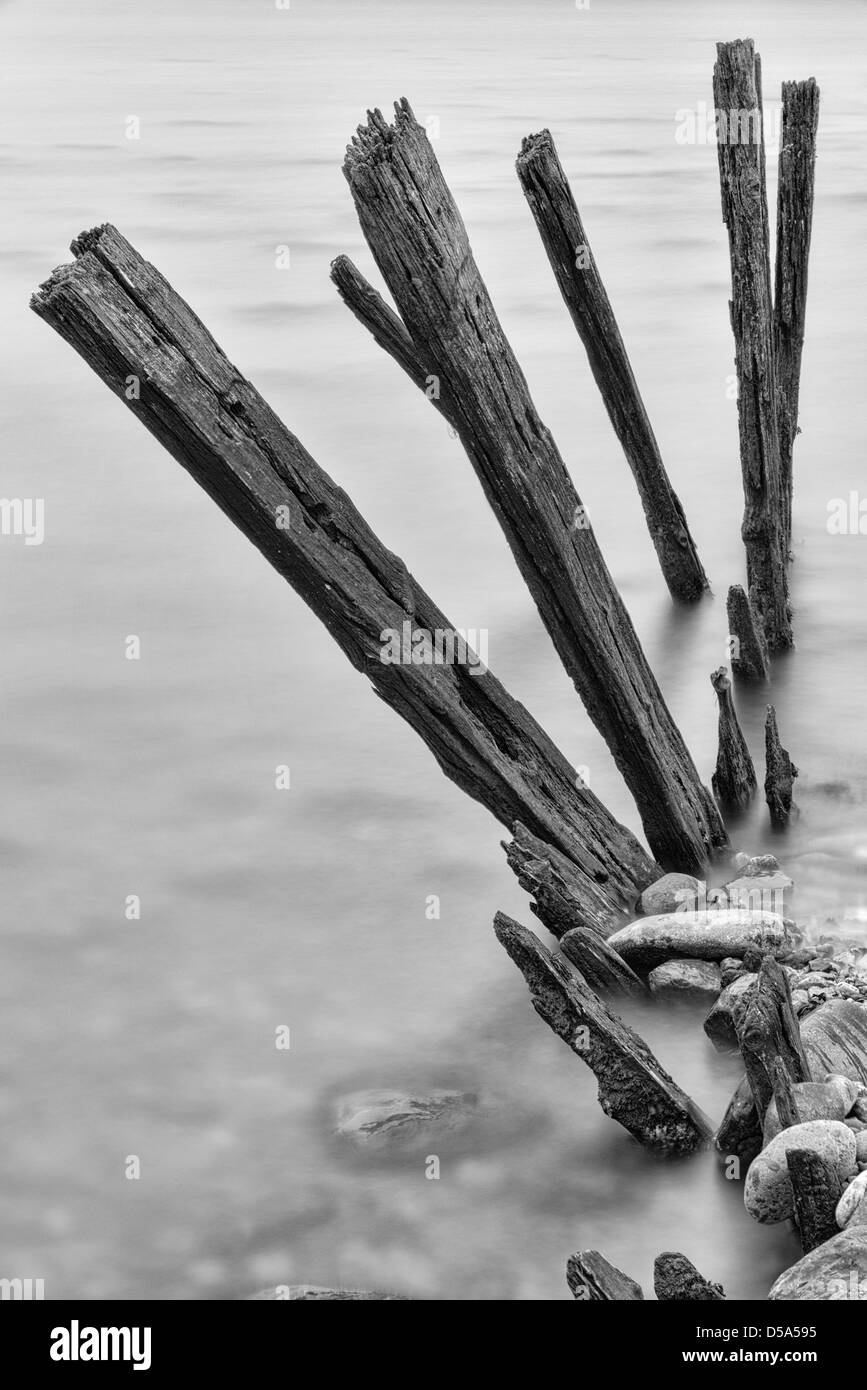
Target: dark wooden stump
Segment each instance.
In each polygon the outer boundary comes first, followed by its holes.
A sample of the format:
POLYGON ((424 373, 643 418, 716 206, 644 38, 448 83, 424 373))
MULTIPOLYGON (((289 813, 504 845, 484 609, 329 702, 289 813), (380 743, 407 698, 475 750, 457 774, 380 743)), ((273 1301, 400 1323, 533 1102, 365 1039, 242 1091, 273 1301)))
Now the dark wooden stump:
POLYGON ((724 1301, 725 1295, 722 1286, 705 1279, 688 1258, 678 1252, 662 1252, 654 1261, 654 1289, 658 1301, 724 1301))
POLYGON ((795 1221, 805 1254, 839 1233, 835 1217, 836 1208, 844 1189, 836 1167, 813 1150, 789 1149, 786 1156, 794 1199, 795 1221))
POLYGON ((769 705, 767 709, 765 735, 766 773, 764 787, 772 828, 779 830, 785 829, 796 810, 793 801, 793 784, 799 773, 787 751, 781 745, 774 706, 769 705))
POLYGON ((761 626, 756 621, 752 606, 742 586, 734 585, 729 588, 727 602, 732 671, 736 679, 748 682, 767 681, 769 674, 769 659, 767 646, 761 626))
POLYGON ((763 959, 754 990, 749 994, 746 1007, 738 1019, 738 1040, 760 1125, 782 1075, 794 1082, 810 1081, 811 1077, 786 973, 774 957, 767 955, 763 959))
POLYGON ((724 666, 712 673, 710 679, 718 698, 719 707, 717 764, 712 779, 712 787, 719 805, 724 811, 733 812, 743 811, 749 806, 757 787, 757 780, 751 756, 736 715, 731 692, 731 682, 724 666))

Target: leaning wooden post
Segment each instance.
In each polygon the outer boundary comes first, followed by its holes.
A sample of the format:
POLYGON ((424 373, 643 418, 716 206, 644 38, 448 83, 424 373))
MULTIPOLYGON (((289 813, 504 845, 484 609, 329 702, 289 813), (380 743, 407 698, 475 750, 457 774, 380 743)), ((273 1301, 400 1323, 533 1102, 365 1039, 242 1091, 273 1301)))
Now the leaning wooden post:
POLYGON ((793 641, 788 602, 785 535, 780 476, 780 445, 773 338, 769 243, 759 62, 751 39, 719 44, 713 84, 718 126, 718 149, 723 219, 728 230, 732 273, 731 319, 735 342, 740 448, 745 504, 742 532, 746 551, 749 591, 772 652, 790 647, 793 641))
POLYGON ((549 130, 524 138, 515 167, 567 309, 585 349, 592 372, 638 488, 650 533, 667 584, 674 598, 687 601, 697 599, 707 588, 707 580, 681 504, 669 480, 624 344, 576 204, 549 130))
POLYGON ((378 695, 419 733, 448 777, 509 827, 518 819, 571 860, 571 889, 595 921, 630 903, 659 872, 638 843, 582 783, 542 729, 471 652, 451 661, 435 661, 434 638, 457 632, 397 557, 385 547, 353 505, 227 358, 188 305, 112 226, 82 234, 73 244, 76 262, 59 267, 33 298, 32 307, 72 346, 217 503, 321 619, 353 665, 370 679, 378 695), (127 394, 131 376, 139 382, 139 393, 127 394), (413 660, 425 648, 431 660, 413 660))
POLYGON ((779 830, 784 829, 797 809, 793 802, 793 783, 799 774, 786 749, 782 748, 777 725, 776 711, 773 705, 767 705, 765 735, 766 773, 764 787, 772 828, 779 830))
MULTIPOLYGON (((711 792, 703 786, 682 737, 667 708, 554 440, 540 419, 472 255, 465 227, 425 134, 405 100, 397 105, 393 127, 377 112, 372 113, 347 150, 344 168, 365 235, 395 301, 435 400, 453 421, 565 666, 636 799, 651 849, 664 866, 696 872, 729 843, 711 792)), ((353 309, 363 318, 372 303, 367 294, 353 309)))
POLYGON ((493 924, 498 939, 527 980, 534 1009, 552 1029, 594 1072, 599 1084, 598 1099, 603 1110, 647 1146, 677 1152, 691 1152, 707 1144, 711 1135, 710 1122, 661 1066, 644 1041, 597 997, 580 975, 547 950, 532 932, 499 911, 493 924))
POLYGON ((724 811, 733 812, 743 811, 748 807, 757 788, 757 779, 747 744, 740 727, 732 699, 730 678, 725 667, 720 667, 710 675, 711 683, 717 695, 719 707, 717 764, 712 779, 712 787, 719 805, 724 811))
POLYGON ((784 522, 784 544, 787 555, 791 547, 793 451, 798 428, 799 387, 805 324, 809 255, 813 212, 816 147, 820 91, 813 77, 803 81, 782 84, 782 123, 778 167, 777 226, 773 326, 777 378, 781 468, 781 493, 784 522))
POLYGON ((756 623, 752 606, 742 586, 734 585, 729 588, 727 599, 727 610, 732 669, 735 678, 744 681, 756 682, 768 680, 769 666, 767 646, 761 626, 756 623))
POLYGON ((780 1063, 791 1082, 810 1081, 810 1070, 793 1006, 787 975, 774 956, 767 955, 763 958, 755 987, 741 1016, 736 1020, 739 1043, 760 1126, 778 1084, 780 1063))

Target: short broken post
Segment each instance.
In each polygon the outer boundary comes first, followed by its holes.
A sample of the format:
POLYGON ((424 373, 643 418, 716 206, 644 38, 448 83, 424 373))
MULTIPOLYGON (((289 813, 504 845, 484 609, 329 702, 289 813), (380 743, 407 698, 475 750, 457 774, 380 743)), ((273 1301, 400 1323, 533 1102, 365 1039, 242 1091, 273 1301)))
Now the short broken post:
POLYGON ((712 788, 722 811, 736 813, 745 810, 749 805, 757 788, 757 781, 753 763, 734 708, 729 675, 725 667, 720 667, 709 677, 719 701, 718 748, 716 768, 712 778, 712 788))
POLYGON ((836 1166, 814 1150, 790 1149, 785 1153, 793 1193, 795 1221, 805 1255, 839 1233, 835 1217, 836 1208, 844 1189, 836 1166))
POLYGON ((601 1108, 646 1146, 686 1154, 706 1145, 712 1135, 708 1119, 661 1066, 639 1035, 613 1013, 563 960, 551 954, 531 931, 499 911, 493 924, 498 939, 522 973, 530 989, 534 1009, 552 1029, 591 1069, 598 1080, 598 1096, 601 1108))
POLYGON ((572 193, 549 130, 524 138, 515 167, 562 296, 583 345, 598 388, 637 485, 651 538, 672 597, 684 601, 694 601, 709 587, 682 505, 669 480, 611 305, 572 193))
POLYGON ((764 787, 772 827, 777 830, 785 829, 797 808, 793 802, 793 786, 799 770, 792 762, 788 752, 781 744, 777 724, 776 712, 773 705, 767 706, 765 737, 766 773, 764 787))
POLYGON ((793 465, 794 442, 798 431, 799 388, 805 325, 809 257, 813 211, 816 147, 819 111, 819 89, 813 77, 803 81, 782 84, 782 123, 778 167, 777 224, 773 326, 778 390, 781 498, 783 510, 783 541, 787 556, 791 548, 793 465))
POLYGON ((686 1256, 679 1252, 663 1252, 654 1260, 654 1291, 658 1301, 724 1301, 725 1295, 722 1286, 706 1279, 686 1256))
POLYGON ((727 613, 729 629, 729 643, 733 676, 738 680, 746 682, 759 682, 767 680, 769 675, 769 659, 767 646, 761 626, 757 621, 748 597, 742 586, 734 585, 729 588, 727 599, 727 613))
POLYGON ((768 218, 762 114, 760 64, 751 39, 718 44, 713 86, 719 131, 717 139, 723 218, 728 231, 732 276, 731 320, 735 343, 740 449, 745 505, 742 533, 746 551, 749 590, 771 652, 789 648, 793 641, 788 601, 788 586, 780 474, 780 442, 774 357, 768 218))
POLYGON ((766 955, 762 961, 754 990, 750 993, 746 1007, 737 1021, 739 1043, 760 1126, 763 1122, 770 1102, 780 1084, 780 1070, 793 1083, 811 1080, 810 1071, 791 997, 788 977, 778 961, 772 955, 766 955))

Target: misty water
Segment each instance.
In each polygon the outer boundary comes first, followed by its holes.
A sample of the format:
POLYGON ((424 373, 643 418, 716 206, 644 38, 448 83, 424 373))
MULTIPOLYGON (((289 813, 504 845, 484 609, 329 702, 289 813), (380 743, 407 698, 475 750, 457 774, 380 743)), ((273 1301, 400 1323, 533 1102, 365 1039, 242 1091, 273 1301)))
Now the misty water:
MULTIPOLYGON (((533 921, 498 844, 506 832, 443 777, 419 738, 376 698, 306 607, 72 351, 28 310, 28 298, 80 230, 109 219, 155 263, 459 628, 487 628, 491 669, 532 711, 619 819, 640 830, 631 798, 561 668, 459 442, 342 305, 327 277, 331 258, 344 251, 380 286, 340 169, 344 146, 366 109, 406 94, 429 129, 503 323, 571 472, 671 708, 707 781, 715 760, 716 702, 707 675, 726 659, 725 589, 744 578, 728 255, 713 144, 677 142, 675 113, 710 105, 715 40, 752 35, 761 54, 769 109, 786 78, 816 75, 823 94, 795 491, 795 654, 775 666, 773 694, 784 742, 798 765, 800 818, 784 842, 770 840, 761 802, 734 847, 775 851, 796 881, 796 918, 851 937, 865 933, 864 536, 828 533, 828 502, 863 486, 865 226, 865 8, 852 4, 553 2, 293 3, 12 0, 0 7, 6 70, 1 153, 7 193, 2 252, 4 497, 45 498, 45 543, 0 538, 4 912, 0 1063, 2 1275, 44 1277, 47 1297, 240 1298, 269 1283, 339 1283, 437 1299, 568 1299, 564 1263, 574 1249, 596 1247, 650 1290, 653 1255, 680 1249, 734 1298, 760 1297, 799 1249, 790 1231, 753 1224, 712 1153, 676 1163, 649 1156, 598 1108, 594 1078, 534 1015, 524 983, 490 929, 495 909, 533 921), (558 144, 668 466, 713 583, 713 596, 689 612, 671 606, 632 483, 513 172, 521 136, 548 125, 558 144), (506 1119, 495 1139, 441 1153, 441 1180, 426 1181, 423 1160, 359 1163, 329 1137, 329 1103, 355 1086, 453 1085, 498 1097, 506 1119), (141 896, 141 921, 124 918, 129 894, 141 896), (291 791, 274 789, 280 764, 291 766, 291 791), (141 637, 141 660, 124 658, 128 635, 141 637), (291 1050, 274 1048, 279 1025, 291 1028, 291 1050), (141 1158, 140 1180, 125 1178, 127 1156, 141 1158), (440 920, 425 917, 428 896, 440 896, 440 920)), ((716 1122, 740 1073, 703 1038, 701 1008, 631 1010, 658 1057, 716 1122)), ((758 762, 767 692, 737 702, 758 762)), ((777 149, 767 159, 773 207, 777 149)))

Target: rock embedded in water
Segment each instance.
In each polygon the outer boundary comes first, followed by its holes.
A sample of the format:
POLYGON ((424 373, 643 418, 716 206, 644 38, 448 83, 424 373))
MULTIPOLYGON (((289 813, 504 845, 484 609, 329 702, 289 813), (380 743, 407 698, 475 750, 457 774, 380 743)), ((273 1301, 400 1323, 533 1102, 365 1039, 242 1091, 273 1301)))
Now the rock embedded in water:
POLYGON ((778 872, 780 868, 777 858, 771 854, 748 857, 747 861, 741 871, 744 877, 757 877, 778 872))
POLYGON ((640 919, 621 929, 608 938, 608 944, 621 955, 635 971, 649 971, 669 960, 687 958, 718 962, 732 956, 742 957, 750 948, 761 954, 780 955, 791 949, 791 938, 784 920, 776 914, 711 910, 706 912, 660 914, 640 919))
MULTIPOLYGON (((793 1096, 797 1106, 800 1122, 824 1120, 844 1121, 847 1112, 846 1102, 839 1089, 822 1082, 799 1082, 792 1085, 793 1096)), ((765 1116, 764 1125, 764 1141, 766 1145, 782 1131, 784 1127, 780 1122, 777 1112, 776 1101, 772 1098, 765 1116)))
POLYGON ((581 1301, 644 1301, 642 1288, 637 1282, 613 1265, 598 1250, 577 1251, 567 1262, 567 1283, 574 1297, 581 1301))
POLYGON ((698 902, 703 892, 703 885, 693 876, 685 873, 669 872, 645 889, 641 896, 640 903, 641 910, 646 916, 650 916, 692 909, 698 902))
POLYGON ((246 1301, 411 1301, 402 1295, 365 1291, 336 1289, 325 1286, 303 1285, 283 1286, 277 1285, 262 1290, 246 1297, 246 1301))
POLYGON ((836 1208, 835 1217, 838 1227, 842 1230, 849 1226, 860 1206, 867 1190, 867 1172, 858 1175, 845 1189, 836 1208))
POLYGON ((675 960, 668 961, 651 971, 648 977, 648 984, 652 994, 661 997, 674 997, 698 999, 717 998, 721 988, 721 977, 719 967, 713 962, 691 959, 675 960))
POLYGON ((822 1301, 867 1300, 867 1226, 850 1224, 847 1229, 810 1252, 778 1278, 767 1296, 772 1301, 822 1301))
POLYGON ((788 1149, 805 1149, 815 1152, 834 1167, 841 1179, 845 1179, 856 1170, 856 1146, 854 1134, 840 1121, 815 1120, 792 1126, 777 1134, 753 1161, 748 1170, 744 1190, 744 1205, 754 1219, 763 1224, 775 1224, 794 1216, 794 1203, 786 1155, 788 1149))
POLYGON ((362 1151, 404 1150, 459 1133, 479 1117, 478 1097, 472 1093, 437 1088, 416 1096, 406 1091, 382 1088, 354 1092, 337 1100, 334 1110, 334 1128, 337 1135, 362 1151))

